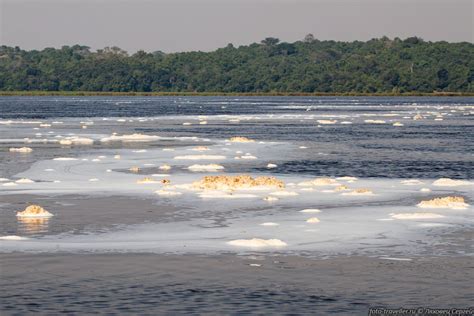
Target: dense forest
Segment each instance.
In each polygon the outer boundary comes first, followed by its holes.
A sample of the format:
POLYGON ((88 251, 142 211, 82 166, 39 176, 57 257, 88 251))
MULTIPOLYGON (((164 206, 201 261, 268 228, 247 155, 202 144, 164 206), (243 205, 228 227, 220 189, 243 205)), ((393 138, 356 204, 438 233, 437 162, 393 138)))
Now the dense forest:
POLYGON ((443 91, 474 92, 474 43, 428 42, 416 37, 404 39, 390 39, 385 37, 364 42, 359 41, 349 42, 321 41, 308 34, 303 40, 292 43, 281 42, 275 38, 267 38, 258 43, 245 46, 235 47, 231 44, 211 52, 187 52, 166 54, 159 51, 151 53, 140 51, 131 55, 117 47, 108 47, 94 52, 88 47, 79 45, 28 51, 15 47, 0 46, 0 91, 68 91, 149 92, 225 92, 246 93, 253 92, 394 93, 443 91))

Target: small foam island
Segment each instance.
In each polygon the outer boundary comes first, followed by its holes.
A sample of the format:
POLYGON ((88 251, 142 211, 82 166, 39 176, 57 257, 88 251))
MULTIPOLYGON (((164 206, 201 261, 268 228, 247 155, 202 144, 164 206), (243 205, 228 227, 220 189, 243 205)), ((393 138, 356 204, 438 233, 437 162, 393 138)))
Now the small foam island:
POLYGON ((9 148, 9 152, 27 153, 31 153, 33 150, 32 148, 28 147, 23 147, 17 148, 11 147, 13 148, 9 148))
POLYGON ((152 135, 148 135, 137 133, 133 133, 135 134, 129 134, 118 136, 120 135, 113 135, 101 139, 101 142, 122 141, 123 142, 145 142, 154 141, 160 139, 160 137, 158 136, 152 135))
POLYGON ((399 127, 404 126, 404 124, 400 122, 396 122, 392 124, 394 125, 392 126, 399 127))
POLYGON ((89 138, 81 137, 67 137, 65 138, 60 140, 59 143, 59 144, 64 145, 92 145, 94 142, 94 140, 89 138))
POLYGON ((246 137, 240 136, 234 136, 236 137, 231 137, 229 140, 229 142, 244 143, 254 142, 255 141, 246 137))
POLYGON ((181 192, 166 190, 158 190, 154 192, 157 193, 155 194, 162 196, 178 196, 183 194, 181 192))
POLYGON ((445 208, 460 209, 464 209, 466 208, 470 205, 466 203, 463 197, 455 196, 448 196, 446 197, 441 197, 430 200, 421 201, 417 206, 421 208, 445 208))
POLYGON ((253 238, 251 239, 243 239, 233 240, 226 243, 233 246, 242 247, 254 248, 275 247, 283 247, 288 245, 284 242, 278 239, 267 239, 253 238))
POLYGON ((401 213, 391 214, 391 217, 395 219, 432 219, 443 218, 444 216, 439 214, 433 213, 417 212, 413 212, 415 213, 401 213))
POLYGON ((383 120, 374 120, 368 119, 370 120, 364 120, 365 123, 372 124, 384 124, 387 122, 383 120))
POLYGON ((210 149, 206 146, 197 146, 193 148, 190 150, 197 151, 207 151, 210 149))
POLYGON ((286 187, 283 181, 279 180, 274 177, 262 176, 254 178, 248 175, 227 176, 223 175, 221 176, 206 176, 202 179, 193 183, 192 185, 195 189, 208 190, 223 190, 248 189, 258 187, 270 187, 275 188, 275 187, 280 189, 286 187))
POLYGON ((54 215, 38 205, 30 205, 23 211, 21 211, 17 212, 16 216, 19 217, 43 217, 43 218, 47 217, 51 217, 54 215))
POLYGON ((422 120, 423 118, 424 117, 420 114, 416 114, 413 118, 413 120, 422 120))
POLYGON ((319 223, 320 221, 317 217, 313 217, 308 219, 305 221, 308 223, 314 224, 315 223, 319 223))
POLYGON ((339 186, 338 186, 333 190, 337 192, 339 191, 343 191, 348 190, 350 189, 345 185, 341 185, 339 186))
POLYGON ((433 182, 433 185, 436 186, 459 186, 470 185, 473 183, 468 181, 462 180, 458 180, 447 178, 441 178, 433 182))
POLYGON ((337 122, 337 120, 318 120, 316 121, 320 124, 327 125, 332 124, 336 124, 337 122))
POLYGON ((25 184, 33 183, 36 182, 32 180, 27 178, 22 178, 20 179, 15 181, 16 183, 25 184))
POLYGON ((170 170, 171 168, 172 167, 166 164, 163 165, 158 168, 161 170, 170 170))
POLYGON ((221 160, 226 159, 226 156, 220 155, 185 155, 181 156, 175 156, 174 159, 177 160, 221 160))
POLYGON ((191 171, 200 172, 206 171, 207 172, 219 171, 224 169, 225 168, 221 165, 215 164, 199 165, 201 164, 196 164, 189 166, 187 169, 191 171))
POLYGON ((145 177, 145 178, 137 180, 137 184, 152 184, 157 183, 159 182, 153 179, 154 178, 145 177))
POLYGON ((0 240, 2 240, 17 241, 22 240, 27 240, 30 238, 24 237, 23 237, 15 235, 8 235, 6 236, 0 236, 0 240))

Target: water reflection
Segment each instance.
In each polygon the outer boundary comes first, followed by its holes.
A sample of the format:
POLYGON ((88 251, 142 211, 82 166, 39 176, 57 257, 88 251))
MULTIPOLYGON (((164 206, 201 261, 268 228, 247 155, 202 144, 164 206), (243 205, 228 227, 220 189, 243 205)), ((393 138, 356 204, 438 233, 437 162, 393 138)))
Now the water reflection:
POLYGON ((32 234, 44 233, 48 232, 49 226, 49 218, 32 218, 18 217, 19 231, 23 233, 32 234))

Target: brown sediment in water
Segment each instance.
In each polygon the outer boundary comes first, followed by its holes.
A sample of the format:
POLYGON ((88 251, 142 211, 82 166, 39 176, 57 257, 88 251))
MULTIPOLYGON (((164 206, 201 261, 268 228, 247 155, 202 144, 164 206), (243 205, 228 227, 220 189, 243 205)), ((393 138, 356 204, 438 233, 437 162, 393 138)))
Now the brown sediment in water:
POLYGON ((19 217, 50 217, 54 215, 52 214, 40 206, 38 205, 30 205, 23 211, 21 211, 17 212, 16 216, 19 217))
POLYGON ((193 183, 193 187, 197 189, 212 190, 242 189, 247 189, 257 187, 271 187, 284 188, 285 186, 284 182, 280 180, 273 177, 262 176, 254 178, 248 175, 244 175, 230 176, 220 175, 222 176, 206 176, 202 179, 193 183))
POLYGON ((423 208, 461 208, 461 209, 465 208, 469 206, 465 201, 463 197, 455 196, 448 196, 446 197, 441 197, 430 200, 421 201, 417 206, 423 208))
POLYGON ((253 142, 255 141, 246 137, 240 136, 234 136, 236 137, 232 137, 228 140, 231 142, 237 142, 242 143, 253 142))

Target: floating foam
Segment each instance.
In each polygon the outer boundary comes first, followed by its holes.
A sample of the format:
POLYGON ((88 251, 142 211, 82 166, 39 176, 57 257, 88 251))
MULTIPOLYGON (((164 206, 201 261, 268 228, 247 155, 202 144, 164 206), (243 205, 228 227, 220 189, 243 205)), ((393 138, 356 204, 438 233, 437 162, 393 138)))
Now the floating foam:
POLYGON ((22 178, 20 179, 15 181, 16 183, 25 184, 33 183, 36 182, 32 180, 27 178, 22 178))
POLYGON ((342 176, 344 177, 340 177, 336 178, 336 180, 343 181, 354 181, 358 180, 358 178, 350 176, 342 176))
POLYGON ((387 122, 383 120, 364 120, 365 123, 372 124, 384 124, 387 122))
POLYGON ((175 156, 174 159, 177 160, 221 160, 226 159, 226 156, 218 155, 185 155, 181 156, 175 156))
POLYGON ((284 242, 278 239, 266 239, 253 238, 251 239, 243 239, 233 240, 226 243, 233 246, 242 247, 256 248, 273 247, 284 247, 288 245, 284 242))
POLYGON ((322 211, 318 209, 304 209, 298 212, 305 213, 319 213, 322 211))
POLYGON ((159 167, 160 170, 170 170, 171 168, 172 167, 166 164, 159 167))
POLYGON ((232 137, 227 141, 231 142, 240 143, 246 143, 253 142, 255 141, 246 137, 240 136, 234 136, 236 137, 232 137))
POLYGON ((160 183, 152 178, 146 177, 145 178, 137 180, 137 184, 151 184, 160 183))
POLYGON ((51 217, 54 215, 38 205, 30 205, 23 211, 21 211, 17 212, 16 216, 19 217, 27 217, 42 218, 51 217))
POLYGON ((65 157, 57 157, 59 158, 55 158, 52 160, 59 161, 73 161, 78 160, 77 158, 65 157))
POLYGON ((279 225, 278 223, 270 222, 265 222, 258 225, 263 226, 279 226, 279 225))
POLYGON ((197 151, 201 152, 203 151, 207 151, 210 149, 206 146, 197 146, 191 149, 193 151, 197 151))
POLYGON ((59 144, 64 145, 92 145, 94 142, 94 140, 89 138, 81 137, 69 137, 59 140, 59 144))
POLYGON ((278 167, 276 166, 278 165, 271 163, 269 163, 269 165, 268 163, 266 167, 270 169, 278 167))
POLYGON ((14 241, 27 240, 30 238, 24 237, 23 237, 15 235, 8 235, 6 236, 0 236, 0 240, 14 241))
POLYGON ((26 153, 30 153, 34 150, 32 148, 28 147, 23 147, 17 148, 11 147, 13 148, 9 148, 10 153, 11 152, 26 153))
POLYGON ((162 137, 154 135, 149 135, 134 133, 136 134, 120 135, 122 136, 117 135, 113 135, 101 139, 101 142, 110 142, 114 141, 131 142, 147 142, 159 140, 162 137))
POLYGON ((457 180, 446 178, 441 178, 433 182, 433 185, 436 186, 461 186, 470 185, 474 183, 468 181, 462 180, 457 180))
POLYGON ((195 182, 192 184, 195 189, 208 190, 218 190, 241 189, 248 189, 257 187, 274 188, 284 188, 284 182, 273 177, 262 176, 254 178, 248 175, 243 175, 231 176, 223 175, 221 176, 207 176, 200 180, 195 182))
POLYGON ((404 126, 404 124, 400 122, 396 122, 392 124, 394 125, 392 126, 399 127, 404 126))
POLYGON ((421 208, 445 208, 460 209, 464 209, 466 208, 470 205, 466 203, 463 197, 455 196, 446 196, 448 197, 443 197, 435 198, 431 200, 421 201, 417 206, 421 208))
POLYGON ((7 178, 0 178, 0 182, 6 182, 10 180, 7 178))
POLYGON ((317 217, 313 217, 308 219, 305 221, 308 223, 314 224, 312 223, 319 223, 320 221, 317 217))
POLYGON ((336 124, 337 122, 337 120, 317 120, 318 123, 323 125, 327 125, 336 124))
POLYGON ((14 182, 7 182, 2 184, 4 186, 17 186, 18 184, 14 182))
POLYGON ((395 219, 430 219, 443 218, 444 216, 439 214, 433 213, 416 212, 412 213, 400 213, 392 214, 391 217, 395 219))
POLYGON ((424 117, 420 114, 416 114, 413 118, 413 120, 422 120, 423 118, 424 117))
POLYGON ((140 168, 136 166, 131 166, 133 167, 129 168, 129 171, 136 173, 138 173, 140 170, 140 168))
POLYGON ((196 164, 189 166, 187 169, 194 172, 214 172, 219 171, 224 169, 225 168, 221 165, 215 164, 199 165, 201 164, 196 164))
POLYGON ((100 180, 97 178, 91 178, 87 181, 92 182, 96 182, 100 180))
POLYGON ((431 189, 427 188, 422 188, 421 187, 420 192, 431 192, 431 189))

